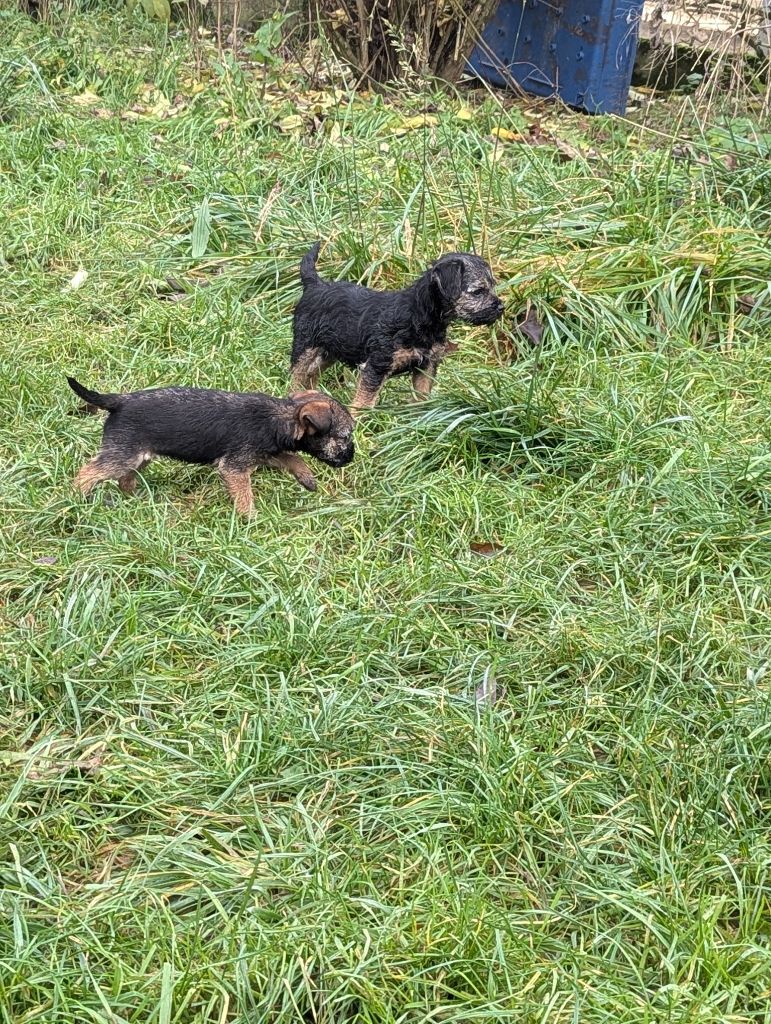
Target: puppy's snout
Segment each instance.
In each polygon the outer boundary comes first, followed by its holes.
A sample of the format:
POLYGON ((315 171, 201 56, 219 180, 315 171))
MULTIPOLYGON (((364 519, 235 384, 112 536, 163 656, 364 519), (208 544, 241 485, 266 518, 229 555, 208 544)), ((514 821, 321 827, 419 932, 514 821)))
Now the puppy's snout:
POLYGON ((353 445, 348 450, 336 457, 335 461, 331 464, 336 468, 340 468, 345 466, 352 462, 355 453, 353 445))
POLYGON ((341 468, 347 465, 353 460, 355 453, 355 448, 352 442, 341 451, 339 450, 325 454, 324 459, 327 463, 335 468, 341 468))

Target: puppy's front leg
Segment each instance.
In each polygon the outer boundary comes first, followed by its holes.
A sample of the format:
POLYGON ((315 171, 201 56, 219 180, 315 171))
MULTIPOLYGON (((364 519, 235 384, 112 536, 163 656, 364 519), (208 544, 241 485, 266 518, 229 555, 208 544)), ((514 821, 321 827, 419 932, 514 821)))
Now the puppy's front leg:
POLYGON ((250 516, 254 510, 254 502, 251 481, 250 472, 235 468, 225 463, 220 463, 217 467, 220 476, 226 489, 233 500, 236 511, 241 515, 250 516))
POLYGON ((437 369, 437 364, 431 363, 424 368, 414 370, 412 374, 412 383, 416 401, 426 399, 430 396, 435 380, 437 369))
POLYGON ((316 479, 304 460, 298 455, 294 453, 282 453, 269 459, 267 464, 274 468, 288 472, 305 488, 310 491, 315 491, 317 487, 316 479))
POLYGON ((361 370, 356 390, 352 400, 352 406, 354 417, 359 410, 374 408, 380 392, 388 376, 387 372, 375 368, 369 363, 365 363, 361 370))
POLYGON ((320 374, 335 361, 324 354, 322 349, 318 347, 307 348, 296 360, 291 369, 291 386, 293 390, 317 390, 320 374))

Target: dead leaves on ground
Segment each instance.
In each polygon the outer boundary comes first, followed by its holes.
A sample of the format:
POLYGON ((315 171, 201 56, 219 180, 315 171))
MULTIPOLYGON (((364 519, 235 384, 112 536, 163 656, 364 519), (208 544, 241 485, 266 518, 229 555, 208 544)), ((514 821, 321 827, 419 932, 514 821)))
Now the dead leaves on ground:
POLYGON ((522 130, 513 130, 500 126, 494 127, 490 133, 492 139, 496 146, 494 159, 499 159, 504 149, 497 144, 518 144, 534 147, 551 147, 556 149, 558 156, 564 161, 598 159, 598 153, 593 149, 582 150, 548 130, 547 124, 536 118, 522 130))
POLYGON ((528 344, 527 348, 531 351, 538 349, 542 342, 544 330, 544 326, 538 315, 536 307, 529 302, 517 319, 515 325, 516 337, 514 333, 503 332, 503 338, 498 334, 496 340, 497 356, 502 362, 512 363, 528 354, 517 340, 517 336, 527 339, 528 344))
POLYGON ((538 317, 535 307, 528 304, 525 315, 522 319, 517 322, 517 329, 523 335, 535 346, 539 345, 542 340, 544 328, 538 317))
POLYGON ((505 550, 504 546, 494 541, 472 541, 469 545, 470 550, 475 556, 490 558, 494 557, 505 550))
POLYGON ((75 755, 74 750, 80 744, 65 736, 47 743, 43 749, 37 748, 4 754, 0 763, 9 768, 18 764, 29 781, 40 781, 63 777, 73 772, 86 776, 96 776, 104 765, 106 758, 106 744, 102 741, 95 742, 75 755))
POLYGON ((437 115, 426 113, 410 116, 403 118, 398 126, 394 128, 392 134, 398 137, 405 135, 412 131, 423 128, 428 128, 437 126, 439 122, 437 115))
POLYGON ((91 116, 101 119, 117 117, 126 121, 134 121, 144 119, 167 120, 178 116, 188 109, 191 100, 205 90, 204 83, 187 80, 187 93, 179 92, 172 101, 152 83, 145 83, 137 93, 136 102, 129 108, 119 113, 104 106, 102 98, 89 89, 69 98, 70 103, 87 111, 91 116))
POLYGON ((485 671, 482 681, 475 691, 475 701, 477 705, 482 706, 492 707, 501 699, 505 696, 505 689, 498 684, 496 677, 493 671, 489 669, 485 671))
POLYGON ((758 296, 748 294, 737 297, 737 308, 739 312, 745 315, 750 315, 753 311, 759 300, 758 296))

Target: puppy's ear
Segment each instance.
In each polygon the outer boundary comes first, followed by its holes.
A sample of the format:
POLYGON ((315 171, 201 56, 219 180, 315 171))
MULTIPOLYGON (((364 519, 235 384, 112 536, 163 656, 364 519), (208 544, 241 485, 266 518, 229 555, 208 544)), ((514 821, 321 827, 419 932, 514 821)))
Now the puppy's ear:
POLYGON ((298 417, 302 432, 312 435, 320 433, 328 432, 332 424, 332 412, 329 402, 322 399, 314 399, 306 402, 300 407, 298 417))
POLYGON ((448 302, 454 302, 459 298, 462 288, 462 262, 456 258, 439 262, 432 272, 432 282, 435 286, 444 300, 448 302))

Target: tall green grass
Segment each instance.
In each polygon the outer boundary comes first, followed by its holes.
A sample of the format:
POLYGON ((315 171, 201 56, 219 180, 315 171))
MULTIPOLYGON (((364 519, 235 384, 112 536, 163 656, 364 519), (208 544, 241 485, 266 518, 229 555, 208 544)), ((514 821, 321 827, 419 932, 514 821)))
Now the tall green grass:
MULTIPOLYGON (((210 61, 199 92, 186 40, 131 20, 75 18, 65 32, 2 12, 0 199, 4 212, 0 332, 2 787, 0 794, 0 1021, 324 1024, 750 1022, 771 1021, 769 691, 771 275, 768 147, 751 109, 728 161, 734 123, 701 124, 676 103, 651 107, 646 126, 473 95, 354 96, 289 66, 263 84, 262 69, 210 61), (496 331, 456 328, 460 351, 443 366, 431 403, 411 407, 405 381, 388 384, 382 406, 359 425, 357 461, 343 472, 320 468, 316 495, 269 471, 255 477, 256 519, 236 521, 213 473, 158 461, 132 500, 105 486, 90 505, 72 496, 69 479, 98 443, 99 421, 77 416, 64 374, 113 390, 176 383, 284 392, 298 259, 312 240, 322 238, 321 272, 400 287, 441 251, 476 245, 491 259, 509 309, 496 331), (563 147, 496 141, 492 129, 524 130, 537 119, 563 147), (533 349, 515 325, 529 300, 546 331, 533 349), (191 235, 205 200, 212 224, 204 255, 193 259, 191 235), (81 267, 89 277, 76 291, 65 287, 81 267)), ((332 371, 323 383, 345 400, 354 381, 332 371)))

